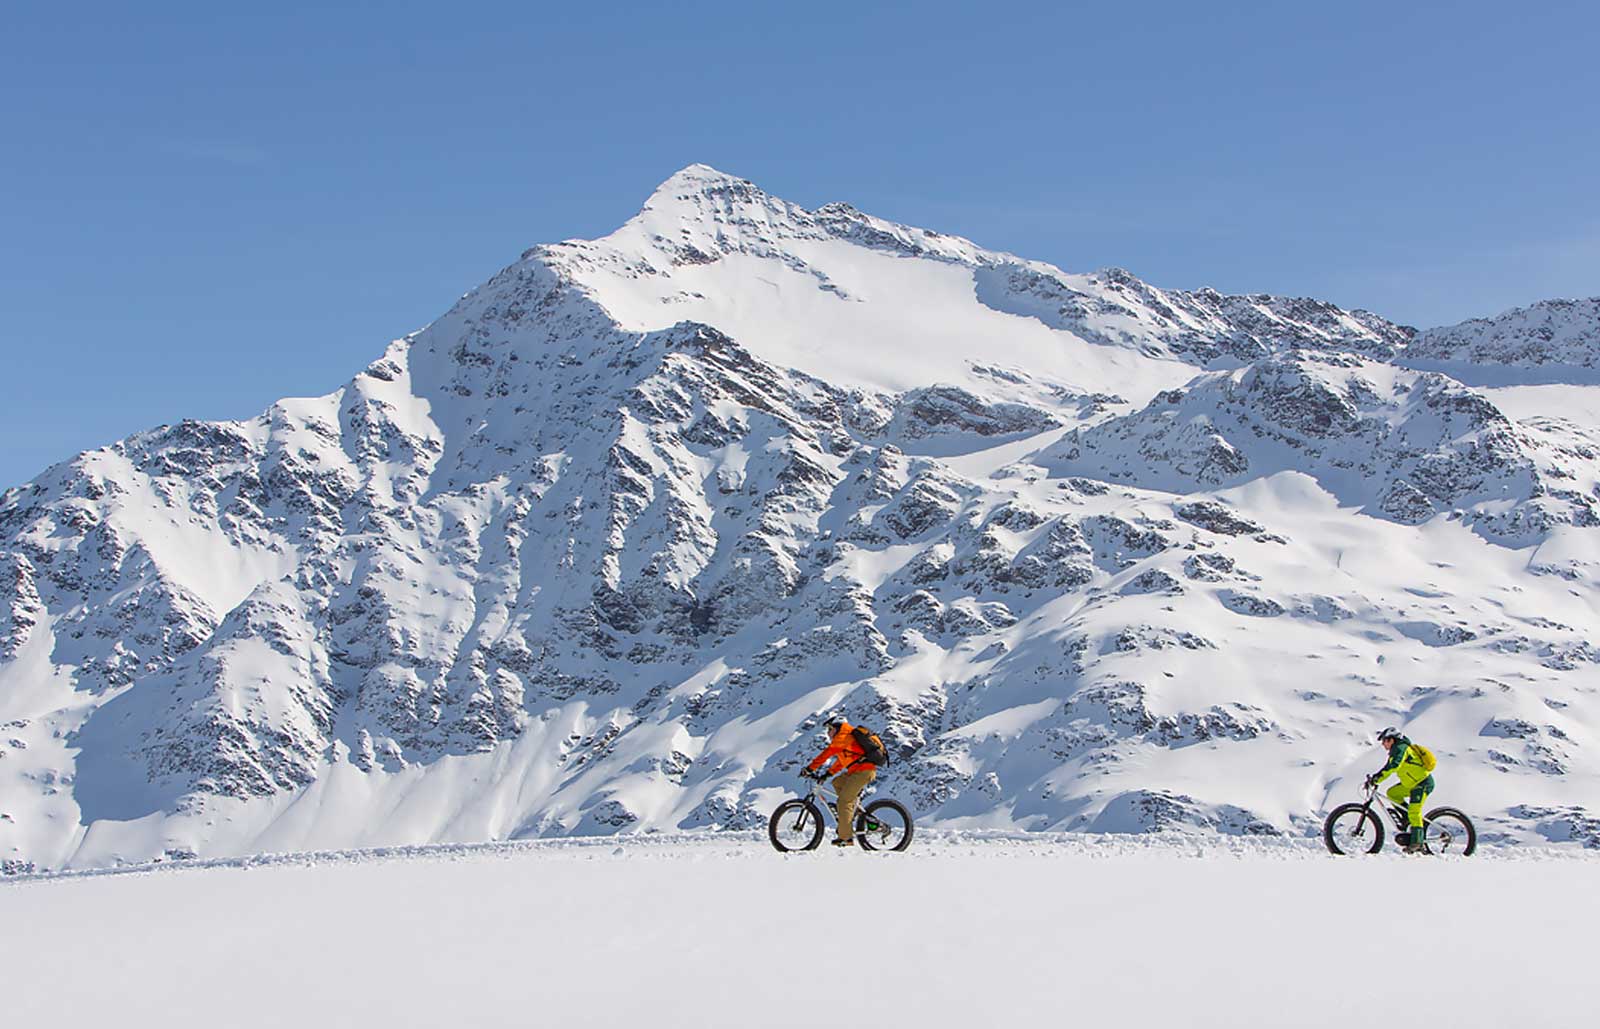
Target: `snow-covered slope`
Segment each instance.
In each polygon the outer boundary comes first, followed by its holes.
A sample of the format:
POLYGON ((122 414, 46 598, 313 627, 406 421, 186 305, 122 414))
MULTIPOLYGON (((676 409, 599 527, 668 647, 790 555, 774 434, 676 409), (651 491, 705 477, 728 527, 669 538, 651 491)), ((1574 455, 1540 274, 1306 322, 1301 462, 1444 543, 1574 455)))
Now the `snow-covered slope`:
POLYGON ((1596 427, 1569 381, 1558 420, 1519 385, 1520 414, 1448 376, 1401 367, 1412 330, 1315 301, 1158 290, 1118 270, 1080 276, 834 205, 808 211, 700 165, 665 182, 637 217, 605 239, 536 247, 328 396, 283 401, 252 421, 168 426, 77 457, 0 496, 0 856, 10 868, 88 866, 160 856, 758 825, 816 745, 818 715, 836 706, 882 730, 897 756, 884 781, 927 821, 957 826, 1303 834, 1377 762, 1370 734, 1390 721, 1410 725, 1445 757, 1440 794, 1476 812, 1489 839, 1600 839, 1600 705, 1587 683, 1595 662, 1596 427))
POLYGON ((930 1028, 1070 1021, 1224 1029, 1348 1027, 1353 1016, 1413 1010, 1420 1004, 1451 1027, 1582 1026, 1593 1021, 1588 934, 1600 912, 1592 861, 1538 847, 1423 863, 1394 856, 1339 862, 1315 848, 1239 840, 1181 844, 1157 838, 926 836, 904 854, 818 853, 780 857, 753 833, 449 847, 403 854, 327 854, 292 860, 0 882, 0 914, 28 931, 0 934, 9 1025, 176 1027, 382 1026, 386 1029, 687 1026, 721 1029, 815 1026, 839 1008, 842 988, 862 1019, 930 1028), (1424 934, 1433 972, 1425 1001, 1383 948, 1399 926, 1424 934), (860 913, 865 940, 841 945, 841 913, 860 913))

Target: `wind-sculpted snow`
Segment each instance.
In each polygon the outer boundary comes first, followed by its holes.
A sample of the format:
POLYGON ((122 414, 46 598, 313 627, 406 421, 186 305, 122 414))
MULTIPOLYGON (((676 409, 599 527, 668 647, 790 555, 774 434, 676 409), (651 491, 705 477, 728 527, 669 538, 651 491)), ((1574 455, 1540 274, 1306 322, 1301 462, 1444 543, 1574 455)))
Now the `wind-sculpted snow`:
POLYGON ((1491 397, 1442 374, 1396 367, 1410 330, 1315 301, 1157 290, 1120 271, 1081 277, 832 204, 809 212, 700 165, 669 179, 635 220, 605 239, 538 246, 326 397, 284 400, 250 421, 169 425, 73 459, 0 496, 0 857, 11 870, 288 849, 758 826, 818 747, 822 712, 836 709, 879 730, 894 757, 881 780, 927 823, 969 828, 1307 835, 1378 761, 1370 736, 1380 724, 1403 723, 1443 756, 1441 795, 1475 812, 1487 839, 1590 841, 1595 818, 1594 579, 1599 442, 1581 417, 1509 417, 1491 397))

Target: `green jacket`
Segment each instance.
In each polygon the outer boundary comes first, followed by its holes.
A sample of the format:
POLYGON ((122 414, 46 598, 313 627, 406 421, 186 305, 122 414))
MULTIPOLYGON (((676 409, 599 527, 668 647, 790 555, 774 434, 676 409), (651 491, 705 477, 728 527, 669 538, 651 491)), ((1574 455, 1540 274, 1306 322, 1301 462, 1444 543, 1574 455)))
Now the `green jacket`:
POLYGON ((1390 750, 1387 764, 1374 775, 1374 780, 1380 783, 1391 774, 1395 774, 1408 788, 1414 788, 1428 778, 1431 774, 1422 763, 1409 739, 1403 736, 1398 738, 1390 750))

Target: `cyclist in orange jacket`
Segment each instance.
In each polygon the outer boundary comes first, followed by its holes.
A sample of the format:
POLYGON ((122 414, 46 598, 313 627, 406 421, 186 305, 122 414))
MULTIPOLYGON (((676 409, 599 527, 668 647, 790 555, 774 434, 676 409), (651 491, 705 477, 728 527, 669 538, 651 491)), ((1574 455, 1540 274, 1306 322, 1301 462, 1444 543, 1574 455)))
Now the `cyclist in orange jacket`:
POLYGON ((865 752, 855 738, 852 727, 842 716, 830 716, 826 723, 830 738, 828 747, 808 765, 804 774, 810 777, 820 779, 830 774, 827 769, 832 762, 839 764, 832 782, 838 794, 837 809, 837 838, 832 842, 835 847, 853 846, 853 821, 858 800, 862 792, 876 776, 877 766, 865 760, 865 752))

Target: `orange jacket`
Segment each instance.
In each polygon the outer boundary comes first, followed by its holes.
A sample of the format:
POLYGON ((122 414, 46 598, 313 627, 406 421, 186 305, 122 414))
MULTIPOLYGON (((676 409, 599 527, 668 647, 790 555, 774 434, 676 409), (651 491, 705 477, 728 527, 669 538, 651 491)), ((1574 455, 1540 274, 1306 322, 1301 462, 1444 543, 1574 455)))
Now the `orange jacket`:
POLYGON ((876 766, 863 760, 865 753, 854 738, 851 725, 846 721, 835 734, 827 748, 807 766, 807 771, 818 771, 824 768, 833 760, 837 759, 839 763, 838 772, 853 771, 876 771, 876 766))

